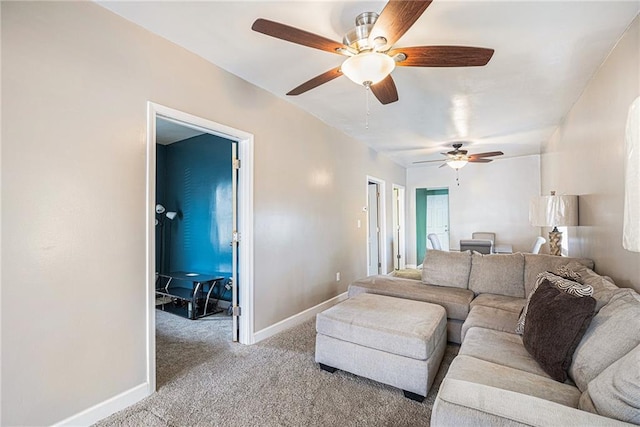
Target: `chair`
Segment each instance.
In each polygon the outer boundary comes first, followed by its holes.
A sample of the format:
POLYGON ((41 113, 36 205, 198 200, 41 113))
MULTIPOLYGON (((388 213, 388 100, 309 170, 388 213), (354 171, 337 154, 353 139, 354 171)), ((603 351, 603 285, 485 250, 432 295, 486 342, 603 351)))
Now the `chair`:
POLYGON ((427 237, 431 243, 433 249, 438 250, 442 250, 442 248, 441 244, 437 235, 433 233, 429 233, 427 237))
POLYGON ((493 246, 495 246, 495 233, 491 232, 473 232, 472 235, 472 239, 477 240, 490 240, 493 246))
POLYGON ((546 241, 546 239, 540 236, 538 236, 531 249, 530 253, 534 254, 538 254, 540 251, 541 247, 546 241))
POLYGON ((465 240, 460 240, 460 251, 462 252, 468 250, 477 252, 483 254, 491 254, 493 251, 493 244, 491 240, 485 239, 469 239, 465 240))

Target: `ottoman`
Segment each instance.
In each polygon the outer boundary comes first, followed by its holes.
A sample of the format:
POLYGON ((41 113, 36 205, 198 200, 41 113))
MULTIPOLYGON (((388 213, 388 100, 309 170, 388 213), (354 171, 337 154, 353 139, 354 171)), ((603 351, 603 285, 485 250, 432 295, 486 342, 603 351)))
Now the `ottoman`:
POLYGON ((316 320, 316 345, 315 360, 324 371, 333 372, 338 369, 402 389, 406 397, 419 401, 424 400, 439 368, 446 346, 446 314, 443 307, 435 304, 367 293, 362 293, 318 314, 316 320))

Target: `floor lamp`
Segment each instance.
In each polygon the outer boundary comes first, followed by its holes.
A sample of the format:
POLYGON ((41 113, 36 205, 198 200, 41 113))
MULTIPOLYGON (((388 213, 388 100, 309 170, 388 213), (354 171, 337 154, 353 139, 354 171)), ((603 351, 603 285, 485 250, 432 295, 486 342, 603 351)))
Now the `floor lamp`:
POLYGON ((551 191, 551 196, 546 196, 534 197, 531 202, 529 215, 531 225, 541 227, 554 227, 549 233, 549 243, 551 255, 561 256, 562 233, 556 228, 559 226, 578 226, 578 196, 566 195, 556 195, 555 191, 551 191))

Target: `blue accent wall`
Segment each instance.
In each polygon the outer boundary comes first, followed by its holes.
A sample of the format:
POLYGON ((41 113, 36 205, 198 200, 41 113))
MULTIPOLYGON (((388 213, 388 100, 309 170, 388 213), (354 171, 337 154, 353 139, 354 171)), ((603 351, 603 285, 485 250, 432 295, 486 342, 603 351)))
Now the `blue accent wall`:
POLYGON ((178 213, 177 217, 171 222, 164 216, 162 226, 157 226, 157 239, 156 255, 158 270, 165 272, 182 271, 209 274, 219 274, 230 278, 232 267, 232 248, 230 244, 232 233, 232 141, 212 135, 205 134, 165 146, 157 145, 156 202, 164 205, 167 211, 174 211, 178 213), (163 267, 160 257, 162 239, 158 235, 164 226, 165 260, 163 267))

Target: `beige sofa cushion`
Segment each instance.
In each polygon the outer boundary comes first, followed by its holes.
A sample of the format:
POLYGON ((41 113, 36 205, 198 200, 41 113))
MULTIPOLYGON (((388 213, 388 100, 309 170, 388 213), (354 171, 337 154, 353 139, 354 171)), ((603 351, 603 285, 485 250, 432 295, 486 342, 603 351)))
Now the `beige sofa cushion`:
POLYGON ((519 315, 522 310, 526 300, 525 298, 514 297, 501 295, 489 294, 480 294, 471 303, 471 307, 479 306, 490 307, 502 310, 513 312, 519 315))
MULTIPOLYGON (((507 367, 527 372, 547 378, 551 377, 544 371, 524 347, 521 336, 511 333, 503 331, 488 329, 481 327, 473 327, 468 330, 458 354, 470 356, 507 367)), ((470 318, 477 309, 485 307, 477 307, 472 310, 470 318)), ((511 328, 513 331, 513 324, 511 328)))
POLYGON ((593 298, 596 299, 596 312, 598 312, 602 307, 608 303, 611 299, 620 289, 615 285, 611 279, 604 276, 599 275, 589 268, 578 262, 572 261, 566 265, 566 268, 580 277, 575 280, 583 284, 590 285, 593 289, 593 298))
POLYGON ((577 408, 581 393, 575 386, 558 382, 546 376, 535 374, 518 369, 461 354, 459 354, 452 362, 446 375, 446 379, 462 380, 529 395, 575 408, 577 408))
POLYGON ((474 296, 473 292, 467 289, 453 288, 428 285, 413 280, 380 275, 382 276, 372 276, 355 281, 349 286, 348 293, 349 298, 362 293, 371 293, 438 304, 444 307, 449 319, 465 320, 469 312, 471 302, 474 296))
POLYGON ((471 259, 471 268, 469 280, 469 289, 473 291, 476 295, 486 293, 510 296, 520 298, 524 298, 525 294, 524 289, 524 257, 521 253, 509 254, 501 254, 485 255, 473 252, 471 259))
POLYGON ((422 283, 440 286, 452 287, 468 289, 469 276, 471 268, 471 253, 467 251, 463 252, 453 252, 433 250, 428 250, 423 263, 422 274, 422 283))
POLYGON ((518 319, 518 313, 487 306, 476 305, 472 307, 468 316, 462 327, 461 334, 461 341, 464 342, 468 331, 473 328, 482 328, 514 334, 515 326, 518 319))
POLYGON ((640 343, 640 296, 631 289, 621 289, 593 318, 590 325, 574 353, 573 360, 569 370, 569 375, 581 391, 585 391, 588 384, 606 368, 611 365, 640 343))
POLYGON ((539 273, 546 271, 555 272, 558 266, 567 264, 573 261, 577 262, 593 270, 594 265, 592 260, 583 258, 576 258, 556 256, 540 254, 523 254, 525 259, 524 268, 524 279, 525 295, 528 296, 534 288, 536 279, 539 273))
POLYGON ((640 344, 626 355, 607 368, 588 384, 587 390, 580 400, 579 408, 631 423, 640 424, 640 344))

